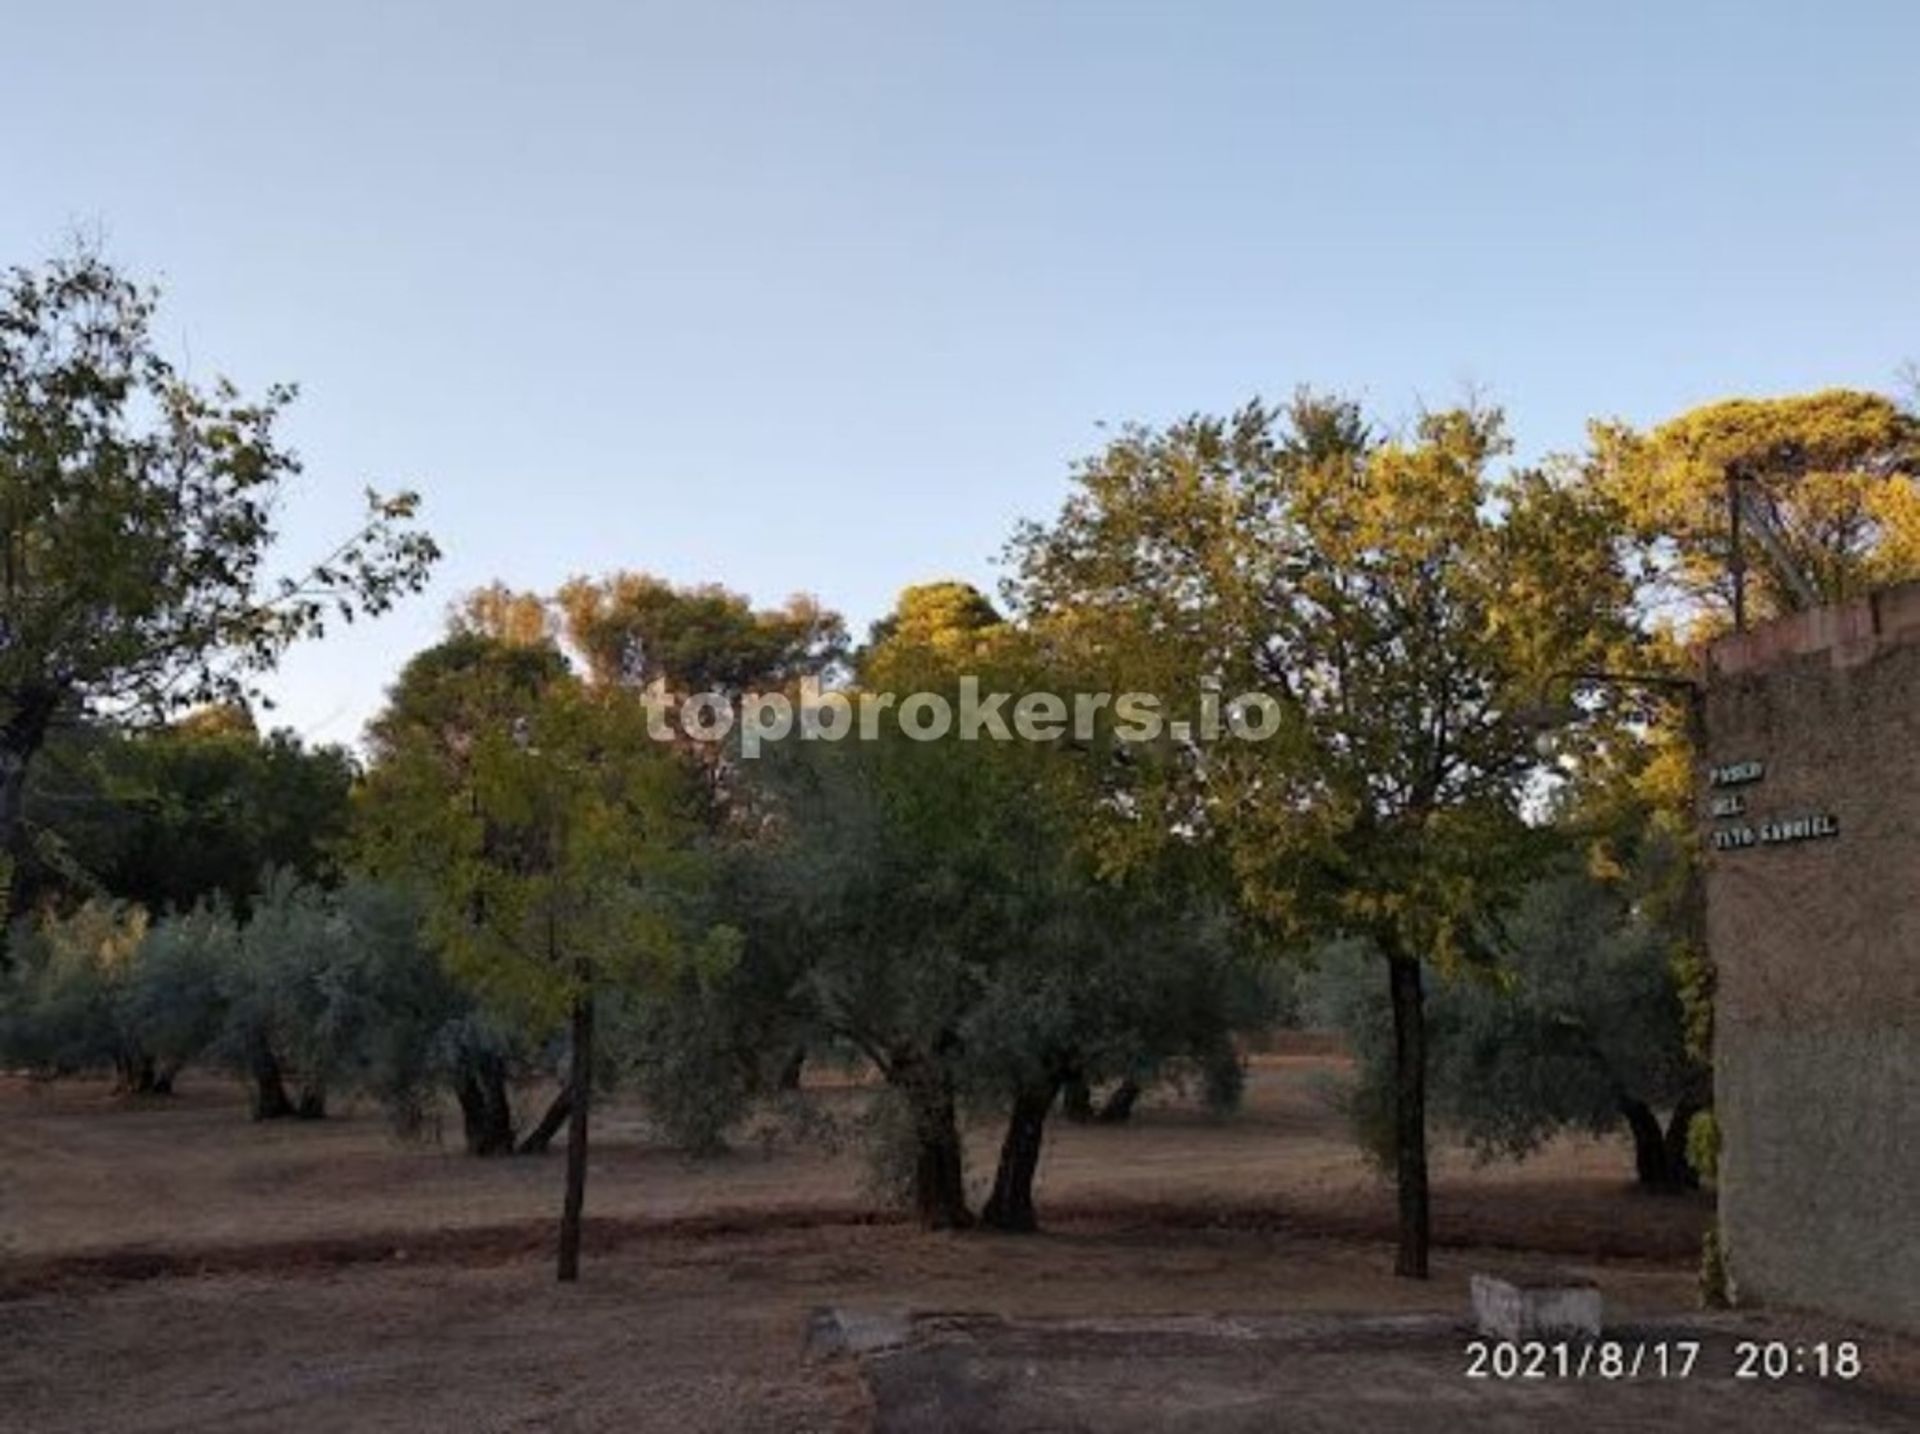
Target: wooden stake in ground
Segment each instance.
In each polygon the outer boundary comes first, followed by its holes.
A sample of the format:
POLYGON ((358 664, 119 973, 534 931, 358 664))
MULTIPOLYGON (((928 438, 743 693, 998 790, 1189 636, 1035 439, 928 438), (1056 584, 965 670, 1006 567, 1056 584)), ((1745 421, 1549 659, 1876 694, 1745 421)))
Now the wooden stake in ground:
POLYGON ((1430 1216, 1425 1111, 1426 1054, 1422 977, 1419 959, 1398 954, 1388 957, 1389 977, 1395 1040, 1395 1170, 1398 1206, 1398 1245, 1394 1272, 1401 1277, 1425 1279, 1429 1273, 1430 1216))

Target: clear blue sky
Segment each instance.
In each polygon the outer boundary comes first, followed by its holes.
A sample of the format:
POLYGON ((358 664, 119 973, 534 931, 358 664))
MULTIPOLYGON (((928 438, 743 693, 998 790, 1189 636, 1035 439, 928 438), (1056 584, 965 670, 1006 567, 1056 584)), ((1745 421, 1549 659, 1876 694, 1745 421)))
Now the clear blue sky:
POLYGON ((104 235, 111 256, 165 283, 164 340, 197 373, 304 385, 291 433, 309 467, 287 519, 289 560, 340 534, 362 483, 419 486, 448 557, 431 594, 377 624, 299 652, 276 681, 282 718, 323 739, 352 740, 404 656, 434 638, 453 594, 494 577, 528 588, 622 566, 732 585, 767 600, 812 589, 863 628, 905 583, 950 575, 992 583, 992 558, 1017 516, 1048 513, 1104 420, 1157 420, 1311 382, 1356 391, 1390 419, 1477 385, 1509 409, 1523 458, 1576 444, 1591 414, 1650 421, 1712 397, 1845 385, 1887 388, 1920 347, 1920 120, 1913 83, 1920 8, 1909 3, 982 3, 215 4, 0 0, 8 134, 0 150, 0 260, 34 261, 77 228, 104 235))

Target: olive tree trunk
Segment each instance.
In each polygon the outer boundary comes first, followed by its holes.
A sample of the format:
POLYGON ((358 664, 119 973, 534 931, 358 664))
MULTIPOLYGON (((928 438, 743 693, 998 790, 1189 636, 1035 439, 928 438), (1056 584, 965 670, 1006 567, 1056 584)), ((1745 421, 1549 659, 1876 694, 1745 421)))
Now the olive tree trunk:
POLYGON ((1121 1081, 1107 1097, 1100 1107, 1096 1118, 1099 1123, 1108 1124, 1126 1123, 1130 1119, 1142 1091, 1141 1085, 1131 1077, 1121 1081))
POLYGON ((567 1125, 572 1109, 572 1085, 570 1081, 557 1093, 536 1125, 518 1145, 517 1153, 522 1155, 543 1154, 548 1150, 554 1137, 567 1125))
POLYGON ((1030 1233, 1037 1229, 1033 1192, 1046 1121, 1060 1084, 1056 1081, 1021 1089, 1015 1094, 998 1162, 993 1189, 980 1217, 982 1225, 1009 1233, 1030 1233))
POLYGON ((1707 1107, 1702 1100, 1689 1096, 1679 1101, 1671 1113, 1665 1136, 1665 1144, 1669 1168, 1681 1188, 1692 1189, 1700 1185, 1700 1174, 1692 1162, 1689 1146, 1692 1121, 1707 1107))
POLYGON ((171 1072, 163 1073, 152 1056, 137 1052, 123 1052, 115 1061, 116 1078, 115 1089, 117 1094, 137 1096, 169 1094, 171 1090, 171 1072))
POLYGON ((249 1062, 252 1085, 251 1113, 254 1120, 281 1119, 295 1114, 295 1106, 287 1092, 281 1067, 274 1053, 263 1039, 256 1039, 249 1062))
POLYGON ((1699 1177, 1688 1157, 1686 1146, 1688 1124, 1701 1107, 1697 1101, 1683 1100, 1676 1107, 1667 1126, 1663 1128, 1653 1110, 1644 1101, 1622 1094, 1617 1103, 1633 1139, 1637 1184, 1648 1190, 1671 1193, 1698 1187, 1699 1177))
POLYGON ((1086 1123, 1096 1118, 1090 1085, 1082 1071, 1075 1069, 1066 1077, 1062 1091, 1062 1114, 1070 1121, 1077 1123, 1086 1123))
POLYGON ((915 1146, 912 1195, 916 1217, 923 1228, 930 1230, 957 1230, 971 1227, 975 1221, 965 1197, 964 1155, 952 1078, 944 1063, 916 1051, 897 1054, 887 1067, 888 1078, 903 1094, 909 1106, 915 1146))
POLYGON ((510 1099, 507 1089, 505 1062, 496 1055, 486 1053, 465 1057, 460 1065, 455 1091, 462 1112, 465 1147, 470 1155, 490 1157, 512 1154, 515 1135, 510 1099))
POLYGON ((956 1113, 951 1100, 917 1112, 918 1142, 914 1180, 915 1211, 922 1227, 929 1230, 953 1230, 969 1228, 974 1220, 966 1202, 964 1182, 964 1158, 956 1113))

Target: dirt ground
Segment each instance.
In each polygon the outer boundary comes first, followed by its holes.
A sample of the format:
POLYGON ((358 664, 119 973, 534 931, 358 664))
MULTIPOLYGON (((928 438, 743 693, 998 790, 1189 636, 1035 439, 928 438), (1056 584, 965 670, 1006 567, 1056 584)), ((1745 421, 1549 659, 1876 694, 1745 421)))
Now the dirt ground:
POLYGON ((1605 1346, 1620 1363, 1613 1377, 1578 1372, 1597 1346, 1569 1347, 1569 1374, 1524 1378, 1489 1377, 1474 1361, 1458 1315, 1286 1315, 1197 1317, 1041 1319, 941 1315, 854 1325, 897 1341, 862 1358, 877 1434, 941 1434, 945 1431, 1073 1430, 1096 1434, 1155 1434, 1170 1428, 1205 1428, 1212 1434, 1351 1434, 1425 1434, 1437 1428, 1471 1428, 1479 1434, 1535 1434, 1544 1429, 1630 1434, 1653 1428, 1739 1430, 1743 1434, 1873 1434, 1920 1424, 1920 1397, 1883 1379, 1742 1378, 1741 1341, 1777 1341, 1789 1349, 1807 1337, 1803 1327, 1746 1314, 1703 1316, 1616 1326, 1605 1346))
MULTIPOLYGON (((615 1103, 601 1122, 590 1187, 586 1277, 576 1289, 554 1287, 547 1268, 561 1171, 556 1157, 474 1162, 449 1146, 397 1143, 371 1108, 316 1123, 252 1124, 231 1084, 201 1077, 168 1101, 123 1103, 95 1084, 0 1082, 0 1429, 857 1429, 873 1427, 873 1385, 850 1362, 807 1360, 801 1345, 810 1310, 831 1306, 1037 1318, 1150 1316, 1461 1314, 1470 1271, 1536 1267, 1542 1258, 1593 1275, 1620 1318, 1658 1318, 1690 1309, 1706 1200, 1644 1196, 1630 1187, 1628 1153, 1617 1141, 1564 1141, 1526 1164, 1477 1168, 1457 1150, 1439 1153, 1436 1278, 1422 1285, 1390 1277, 1391 1195, 1352 1148, 1327 1092, 1344 1076, 1339 1059, 1311 1052, 1259 1058, 1242 1114, 1220 1120, 1171 1095, 1147 1103, 1132 1126, 1054 1128, 1038 1191, 1046 1233, 1036 1237, 927 1236, 907 1228, 863 1194, 859 1154, 793 1138, 748 1139, 726 1157, 693 1161, 652 1141, 638 1111, 615 1103)), ((822 1108, 849 1117, 864 1094, 844 1087, 817 1092, 822 1108)), ((988 1177, 995 1131, 977 1131, 974 1180, 988 1177)))
MULTIPOLYGON (((188 1074, 176 1096, 136 1102, 114 1097, 103 1082, 0 1080, 0 1269, 16 1280, 31 1268, 77 1268, 84 1257, 227 1255, 262 1248, 378 1241, 464 1248, 502 1244, 518 1226, 544 1227, 558 1206, 558 1156, 478 1162, 460 1153, 457 1119, 447 1118, 444 1143, 396 1141, 377 1109, 361 1104, 320 1122, 250 1122, 239 1087, 217 1076, 188 1074)), ((1175 1091, 1149 1096, 1127 1127, 1050 1123, 1037 1190, 1043 1216, 1154 1216, 1162 1225, 1282 1227, 1371 1239, 1391 1230, 1392 1193, 1356 1150, 1332 1100, 1347 1072, 1338 1055, 1314 1051, 1256 1056, 1242 1111, 1215 1118, 1175 1091)), ((654 1141, 638 1108, 617 1102, 597 1108, 588 1210, 614 1233, 671 1224, 697 1228, 872 1219, 877 1213, 859 1149, 776 1127, 744 1136, 723 1156, 695 1160, 654 1141)), ((1436 1150, 1436 1228, 1442 1241, 1573 1253, 1692 1260, 1706 1224, 1708 1201, 1644 1196, 1633 1190, 1623 1141, 1573 1139, 1521 1164, 1480 1165, 1443 1145, 1436 1150)), ((861 1088, 827 1080, 810 1093, 817 1107, 845 1127, 867 1097, 861 1088)), ((989 1182, 999 1131, 982 1125, 970 1133, 970 1173, 977 1193, 989 1182)))

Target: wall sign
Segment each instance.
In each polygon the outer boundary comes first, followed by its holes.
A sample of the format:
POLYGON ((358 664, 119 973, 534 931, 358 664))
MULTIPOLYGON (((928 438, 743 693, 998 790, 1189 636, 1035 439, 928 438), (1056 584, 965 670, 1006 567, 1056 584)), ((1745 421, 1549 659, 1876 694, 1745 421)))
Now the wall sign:
MULTIPOLYGON (((1771 818, 1757 823, 1718 827, 1711 832, 1711 846, 1721 852, 1837 837, 1839 830, 1838 818, 1830 813, 1806 813, 1783 818, 1771 818)), ((1765 764, 1756 758, 1710 767, 1707 786, 1717 789, 1747 786, 1761 781, 1765 775, 1765 764)), ((1708 797, 1708 816, 1719 821, 1746 815, 1748 796, 1743 792, 1721 790, 1708 797)))
POLYGON ((1840 833, 1837 818, 1831 814, 1818 814, 1783 820, 1770 820, 1756 827, 1745 825, 1715 830, 1712 834, 1712 846, 1717 850, 1737 850, 1755 846, 1787 844, 1801 841, 1835 837, 1840 833))

